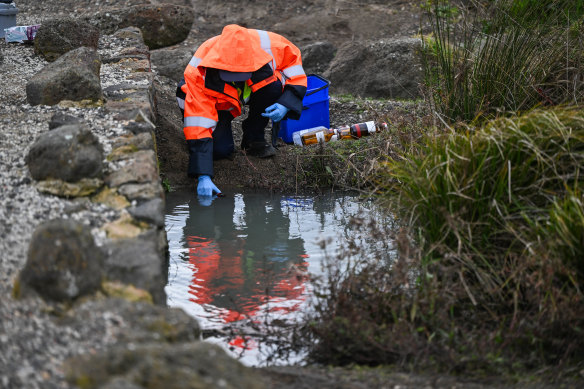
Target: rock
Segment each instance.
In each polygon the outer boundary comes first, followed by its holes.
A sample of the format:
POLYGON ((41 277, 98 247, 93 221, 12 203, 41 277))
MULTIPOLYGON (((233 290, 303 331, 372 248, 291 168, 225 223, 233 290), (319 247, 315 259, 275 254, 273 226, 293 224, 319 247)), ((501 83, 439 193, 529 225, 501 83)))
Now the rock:
POLYGON ((149 183, 145 183, 137 184, 131 183, 122 185, 118 188, 118 192, 123 195, 130 200, 139 200, 137 201, 149 200, 155 198, 164 198, 164 191, 162 185, 158 182, 151 182, 149 183))
POLYGON ((118 281, 135 286, 148 291, 152 295, 153 301, 157 304, 162 305, 166 305, 166 295, 164 291, 167 277, 167 261, 161 250, 153 231, 151 234, 144 234, 132 239, 120 239, 108 242, 105 248, 107 252, 105 270, 106 278, 111 281, 118 281))
POLYGON ((137 121, 133 120, 128 123, 128 124, 124 126, 124 130, 125 129, 135 134, 146 133, 150 133, 154 131, 156 127, 151 121, 144 117, 147 120, 137 121))
POLYGON ((128 239, 138 237, 142 233, 146 231, 150 227, 147 223, 135 221, 128 212, 123 212, 121 216, 117 220, 107 223, 103 226, 103 230, 105 231, 108 238, 113 239, 128 239))
POLYGON ((114 171, 105 178, 105 182, 111 187, 118 187, 125 184, 132 183, 146 183, 157 182, 159 178, 156 153, 152 150, 142 150, 134 152, 131 156, 118 170, 114 171))
POLYGON ((99 78, 101 63, 97 51, 86 47, 82 47, 68 52, 60 57, 54 62, 49 64, 33 77, 26 85, 27 101, 32 105, 54 105, 63 100, 69 100, 78 101, 85 100, 98 101, 103 97, 99 78))
POLYGON ((367 42, 350 42, 342 45, 324 75, 331 82, 330 91, 336 94, 344 93, 366 97, 385 98, 415 99, 420 97, 419 85, 423 80, 423 73, 420 54, 421 40, 417 38, 400 38, 396 39, 367 42))
POLYGON ((140 133, 135 135, 125 135, 115 139, 112 147, 115 149, 120 147, 129 146, 133 147, 139 150, 153 150, 155 147, 152 133, 140 133))
POLYGON ((103 181, 97 178, 87 179, 89 178, 84 178, 76 182, 66 182, 62 180, 49 179, 37 182, 36 188, 39 192, 46 193, 65 198, 73 198, 89 196, 97 192, 103 185, 103 181))
POLYGON ((153 299, 149 292, 139 288, 137 288, 132 285, 124 284, 120 282, 115 281, 111 282, 107 281, 102 283, 102 287, 103 291, 108 297, 113 298, 119 298, 131 302, 145 302, 151 304, 153 303, 153 299))
POLYGON ((109 161, 116 161, 128 159, 132 157, 132 154, 138 151, 137 147, 133 145, 124 145, 126 146, 121 146, 114 149, 112 151, 107 157, 108 162, 109 161))
POLYGON ((139 5, 107 10, 83 17, 84 21, 97 27, 105 34, 111 34, 120 29, 127 27, 134 26, 140 28, 145 43, 150 49, 154 49, 171 46, 185 40, 189 33, 194 19, 194 12, 192 7, 188 7, 164 3, 157 5, 139 5))
POLYGON ((129 382, 141 388, 156 389, 178 389, 191 388, 258 389, 266 387, 259 373, 228 356, 219 346, 204 342, 189 342, 191 343, 173 345, 165 344, 140 345, 133 347, 118 346, 94 355, 88 354, 70 359, 66 365, 68 381, 86 389, 101 388, 115 380, 122 379, 124 383, 129 382))
POLYGON ((147 201, 137 206, 133 206, 127 210, 135 219, 144 221, 152 224, 158 227, 164 227, 164 218, 165 212, 164 199, 156 198, 149 201, 147 201))
POLYGON ((59 324, 64 324, 82 330, 84 323, 104 319, 99 317, 99 312, 107 312, 109 317, 116 320, 119 324, 118 328, 111 330, 116 332, 116 337, 119 343, 157 342, 182 343, 197 341, 200 337, 201 332, 197 320, 186 314, 182 309, 157 306, 150 303, 137 301, 133 302, 120 298, 111 298, 83 302, 61 319, 59 324))
POLYGON ((115 115, 115 119, 121 121, 134 121, 142 116, 150 121, 150 124, 144 121, 138 123, 144 123, 143 125, 139 124, 128 124, 128 129, 135 134, 150 131, 154 126, 151 124, 155 117, 153 110, 153 106, 150 100, 150 95, 139 98, 126 99, 122 101, 118 100, 108 100, 105 106, 107 112, 115 115))
POLYGON ((20 287, 23 295, 27 295, 27 290, 33 290, 44 299, 60 302, 70 302, 82 296, 91 294, 99 290, 102 279, 104 260, 102 252, 96 247, 89 228, 75 221, 62 219, 56 219, 44 223, 38 226, 34 232, 29 247, 26 264, 19 276, 20 287))
POLYGON ((50 130, 66 125, 77 124, 81 123, 81 119, 78 118, 70 115, 65 114, 61 112, 56 112, 51 118, 49 122, 49 128, 50 130))
POLYGON ((118 194, 116 189, 106 187, 96 195, 92 197, 91 201, 104 204, 111 208, 116 210, 120 210, 129 207, 130 205, 129 201, 123 196, 118 194))
POLYGON ((141 29, 137 27, 133 26, 122 28, 115 30, 112 35, 117 38, 128 40, 131 45, 124 45, 127 46, 132 46, 141 48, 144 47, 147 49, 149 48, 145 45, 141 29))
POLYGON ((31 147, 26 157, 26 162, 32 177, 37 180, 58 179, 68 182, 76 182, 85 178, 98 178, 102 176, 103 160, 103 150, 96 136, 84 125, 75 124, 63 126, 48 132, 41 134, 31 147))
POLYGON ((184 70, 192 58, 194 51, 190 48, 186 48, 183 47, 170 49, 165 48, 151 51, 151 61, 154 66, 157 73, 167 77, 178 83, 183 77, 184 70))
POLYGON ((47 61, 52 62, 67 52, 80 47, 89 47, 97 50, 99 38, 99 29, 81 21, 69 18, 55 19, 43 22, 38 30, 34 40, 34 47, 35 53, 44 57, 47 61))
POLYGON ((329 42, 315 42, 301 48, 302 58, 302 63, 306 74, 321 74, 326 70, 335 56, 336 50, 335 46, 329 42))

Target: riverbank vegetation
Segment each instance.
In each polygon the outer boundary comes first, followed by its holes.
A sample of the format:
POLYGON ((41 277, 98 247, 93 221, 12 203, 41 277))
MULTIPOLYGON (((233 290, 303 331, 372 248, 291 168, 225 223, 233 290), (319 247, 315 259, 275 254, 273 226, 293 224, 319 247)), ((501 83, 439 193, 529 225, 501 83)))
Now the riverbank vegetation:
MULTIPOLYGON (((385 163, 369 177, 379 197, 396 217, 398 232, 379 231, 375 223, 370 224, 371 235, 394 240, 397 252, 394 262, 366 260, 331 272, 315 307, 315 312, 300 331, 303 342, 310 343, 312 360, 330 364, 390 364, 413 369, 427 368, 468 375, 503 374, 507 377, 581 378, 584 356, 584 182, 581 169, 584 161, 584 0, 514 0, 457 2, 429 1, 424 11, 433 28, 432 34, 423 37, 425 53, 425 94, 436 125, 422 128, 421 135, 402 140, 402 146, 391 150, 385 163)), ((359 249, 350 245, 347 257, 359 259, 359 249)))

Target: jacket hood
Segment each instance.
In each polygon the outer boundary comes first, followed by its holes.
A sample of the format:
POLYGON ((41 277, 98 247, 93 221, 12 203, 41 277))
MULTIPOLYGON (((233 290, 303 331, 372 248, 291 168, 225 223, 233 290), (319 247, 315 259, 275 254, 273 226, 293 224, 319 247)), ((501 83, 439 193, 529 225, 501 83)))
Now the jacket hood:
POLYGON ((253 72, 272 60, 271 56, 261 48, 258 37, 251 36, 254 32, 238 25, 232 24, 224 27, 221 34, 212 42, 212 46, 201 61, 200 66, 219 69, 234 72, 253 72))

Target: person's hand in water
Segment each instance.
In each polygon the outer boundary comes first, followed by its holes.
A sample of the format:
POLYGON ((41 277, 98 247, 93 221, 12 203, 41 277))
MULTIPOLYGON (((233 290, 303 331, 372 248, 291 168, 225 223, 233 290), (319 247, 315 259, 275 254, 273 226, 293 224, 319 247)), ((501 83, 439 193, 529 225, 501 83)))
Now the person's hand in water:
POLYGON ((197 191, 199 203, 204 206, 209 206, 212 202, 221 192, 217 187, 211 180, 210 176, 206 175, 201 175, 198 179, 197 191))

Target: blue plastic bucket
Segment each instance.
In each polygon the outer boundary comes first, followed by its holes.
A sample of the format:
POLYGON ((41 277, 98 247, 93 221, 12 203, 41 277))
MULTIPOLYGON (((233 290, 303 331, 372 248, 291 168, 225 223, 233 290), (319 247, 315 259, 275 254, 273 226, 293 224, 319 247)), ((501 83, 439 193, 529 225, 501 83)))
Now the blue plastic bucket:
POLYGON ((303 110, 299 120, 288 119, 281 121, 279 135, 285 143, 293 143, 293 139, 292 134, 297 131, 319 126, 330 127, 329 104, 329 98, 328 89, 330 82, 317 75, 311 74, 307 76, 307 92, 303 100, 303 110))

